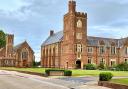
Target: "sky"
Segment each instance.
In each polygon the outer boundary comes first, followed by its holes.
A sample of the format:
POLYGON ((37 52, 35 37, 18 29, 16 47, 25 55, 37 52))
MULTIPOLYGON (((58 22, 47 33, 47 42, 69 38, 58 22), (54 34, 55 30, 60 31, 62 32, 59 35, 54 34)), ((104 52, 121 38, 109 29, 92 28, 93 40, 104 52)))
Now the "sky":
MULTIPOLYGON (((63 30, 63 17, 68 11, 68 1, 70 0, 0 0, 0 29, 2 29, 5 33, 14 34, 15 36, 14 45, 16 45, 26 40, 33 49, 35 53, 36 61, 40 61, 40 57, 41 45, 49 35, 49 31, 52 30, 56 32, 63 30)), ((128 36, 128 0, 76 0, 76 7, 78 12, 84 12, 88 14, 88 35, 91 36, 105 37, 114 38, 123 38, 128 36)))

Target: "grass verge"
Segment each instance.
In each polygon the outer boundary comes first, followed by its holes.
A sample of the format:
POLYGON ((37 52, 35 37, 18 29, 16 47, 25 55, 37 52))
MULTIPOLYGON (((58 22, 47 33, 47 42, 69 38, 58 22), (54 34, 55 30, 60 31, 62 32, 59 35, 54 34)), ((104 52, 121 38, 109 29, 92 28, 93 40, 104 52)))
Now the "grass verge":
POLYGON ((128 85, 128 78, 122 78, 120 79, 113 79, 109 82, 117 84, 128 85))
MULTIPOLYGON (((84 70, 72 69, 72 75, 75 76, 100 76, 98 75, 102 72, 110 72, 115 76, 127 76, 128 78, 128 71, 110 71, 96 70, 84 70)), ((45 73, 45 69, 48 69, 46 68, 22 68, 8 67, 0 67, 0 69, 5 70, 12 70, 21 71, 25 71, 39 73, 45 73)))

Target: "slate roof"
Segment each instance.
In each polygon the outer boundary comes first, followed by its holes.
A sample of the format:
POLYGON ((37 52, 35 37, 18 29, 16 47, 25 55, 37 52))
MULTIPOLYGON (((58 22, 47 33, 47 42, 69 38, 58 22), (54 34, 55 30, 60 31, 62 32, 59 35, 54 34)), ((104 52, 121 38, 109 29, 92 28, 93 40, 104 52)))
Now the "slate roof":
POLYGON ((60 31, 56 33, 51 36, 50 36, 46 39, 42 45, 43 46, 48 45, 53 43, 60 42, 62 39, 63 35, 63 31, 60 31))
MULTIPOLYGON (((104 41, 106 47, 110 47, 111 43, 114 42, 116 46, 116 47, 120 47, 124 45, 123 44, 126 38, 118 39, 110 38, 96 37, 91 36, 87 36, 87 45, 90 46, 98 46, 99 45, 99 41, 104 41)), ((63 35, 63 31, 58 31, 60 32, 55 33, 51 36, 50 36, 43 42, 42 46, 48 45, 62 41, 63 35)))
POLYGON ((15 51, 21 47, 26 41, 23 42, 15 46, 14 45, 14 49, 15 51))
POLYGON ((98 46, 100 41, 103 41, 105 45, 109 47, 113 41, 117 47, 118 45, 119 39, 106 38, 98 37, 89 36, 87 37, 88 43, 88 45, 93 46, 98 46))
POLYGON ((27 44, 32 52, 34 53, 34 52, 27 42, 28 41, 25 41, 15 46, 13 47, 15 48, 13 48, 15 52, 22 47, 23 44, 27 44))

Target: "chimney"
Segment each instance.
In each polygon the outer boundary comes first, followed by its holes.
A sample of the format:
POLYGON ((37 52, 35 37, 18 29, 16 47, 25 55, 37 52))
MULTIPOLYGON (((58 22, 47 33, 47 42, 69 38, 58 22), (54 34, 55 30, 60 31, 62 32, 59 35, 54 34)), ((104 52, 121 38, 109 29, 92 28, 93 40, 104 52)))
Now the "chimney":
POLYGON ((54 33, 54 30, 50 30, 50 35, 51 37, 54 33))

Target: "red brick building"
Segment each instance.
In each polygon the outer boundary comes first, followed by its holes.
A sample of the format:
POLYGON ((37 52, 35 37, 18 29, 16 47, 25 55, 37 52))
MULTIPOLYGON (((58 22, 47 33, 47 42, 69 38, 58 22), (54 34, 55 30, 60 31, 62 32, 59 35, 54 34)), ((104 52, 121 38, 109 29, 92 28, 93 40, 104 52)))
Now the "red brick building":
POLYGON ((34 59, 34 53, 32 49, 28 44, 26 41, 16 46, 14 46, 14 35, 8 34, 6 36, 6 47, 1 48, 0 51, 0 67, 31 67, 33 63, 34 59))
POLYGON ((41 47, 41 65, 44 67, 50 67, 69 68, 75 68, 75 67, 79 68, 83 68, 84 63, 85 64, 92 63, 99 65, 97 64, 103 63, 107 65, 108 66, 112 66, 119 63, 127 61, 128 63, 128 38, 117 39, 111 38, 107 38, 97 37, 87 36, 87 13, 77 12, 76 9, 76 2, 74 1, 69 1, 68 9, 69 7, 68 13, 65 13, 63 23, 64 21, 64 26, 63 31, 62 31, 55 33, 53 32, 55 31, 50 31, 50 35, 44 42, 41 47))

